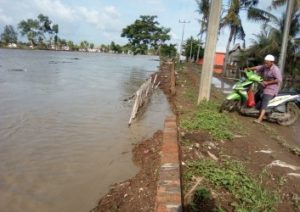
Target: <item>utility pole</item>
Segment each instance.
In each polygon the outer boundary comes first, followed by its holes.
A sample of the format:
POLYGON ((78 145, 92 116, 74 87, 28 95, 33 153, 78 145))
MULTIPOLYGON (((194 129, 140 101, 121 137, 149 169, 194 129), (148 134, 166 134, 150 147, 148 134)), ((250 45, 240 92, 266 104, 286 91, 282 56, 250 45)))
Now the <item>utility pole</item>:
POLYGON ((190 57, 189 55, 190 61, 192 61, 192 57, 193 43, 193 38, 191 36, 191 40, 190 53, 190 57))
POLYGON ((285 62, 286 58, 286 54, 288 42, 288 38, 289 34, 291 21, 292 15, 295 5, 295 1, 293 0, 288 0, 287 3, 286 13, 286 17, 284 29, 284 33, 282 43, 281 50, 280 54, 279 65, 282 75, 284 74, 285 62))
POLYGON ((184 21, 179 20, 179 23, 183 24, 182 33, 182 37, 180 47, 179 54, 181 57, 182 49, 183 42, 184 36, 185 24, 188 23, 190 23, 190 21, 182 20, 184 21))
POLYGON ((211 85, 211 80, 213 71, 215 54, 219 25, 220 21, 221 11, 222 0, 212 0, 210 4, 210 7, 208 27, 206 39, 205 49, 204 56, 204 60, 202 68, 200 83, 199 89, 198 104, 203 100, 207 100, 208 101, 210 97, 211 85))

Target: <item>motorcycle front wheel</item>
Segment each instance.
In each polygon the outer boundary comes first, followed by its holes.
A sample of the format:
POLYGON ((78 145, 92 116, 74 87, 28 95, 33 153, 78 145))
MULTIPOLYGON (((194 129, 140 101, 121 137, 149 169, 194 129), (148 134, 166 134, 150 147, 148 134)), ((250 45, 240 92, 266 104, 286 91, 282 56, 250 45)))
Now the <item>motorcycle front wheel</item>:
POLYGON ((224 110, 225 111, 231 112, 235 110, 238 104, 238 101, 234 100, 226 100, 228 99, 224 100, 224 101, 219 109, 219 111, 221 114, 224 110))
POLYGON ((294 124, 297 120, 299 115, 299 111, 297 110, 299 110, 297 106, 294 102, 289 102, 287 105, 287 109, 286 113, 287 113, 289 117, 287 119, 283 120, 277 120, 277 122, 279 125, 288 126, 294 124))

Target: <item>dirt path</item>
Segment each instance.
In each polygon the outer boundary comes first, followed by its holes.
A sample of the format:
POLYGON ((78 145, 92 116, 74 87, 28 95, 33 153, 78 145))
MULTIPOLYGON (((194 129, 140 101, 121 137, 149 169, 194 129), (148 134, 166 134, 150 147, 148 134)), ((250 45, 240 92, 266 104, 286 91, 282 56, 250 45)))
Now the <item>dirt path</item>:
MULTIPOLYGON (((300 120, 294 125, 290 127, 285 127, 272 123, 265 122, 263 125, 253 123, 254 118, 241 116, 237 113, 231 113, 230 115, 238 119, 242 127, 242 132, 243 136, 238 135, 231 141, 213 142, 205 132, 190 133, 182 136, 182 139, 187 139, 199 148, 183 148, 183 160, 186 161, 209 157, 208 152, 213 153, 217 158, 223 155, 228 155, 233 159, 243 162, 247 167, 252 176, 257 176, 266 173, 263 179, 264 186, 270 190, 279 191, 282 201, 278 206, 277 211, 296 211, 300 210, 299 206, 300 182, 300 160, 299 155, 292 152, 290 147, 299 147, 300 120)), ((177 91, 177 103, 183 112, 179 113, 179 117, 192 107, 191 102, 186 101, 186 98, 181 98, 188 92, 186 88, 188 83, 183 82, 190 82, 198 92, 199 76, 198 68, 188 66, 180 75, 182 84, 177 91)), ((216 89, 212 89, 211 99, 217 99, 224 98, 224 95, 216 89)), ((222 206, 226 209, 226 201, 222 206)), ((228 211, 233 208, 227 207, 228 211)), ((190 90, 194 88, 189 87, 190 90)))
MULTIPOLYGON (((281 126, 276 124, 272 124, 269 126, 271 126, 291 144, 296 145, 300 147, 300 119, 298 119, 296 123, 294 125, 287 127, 281 126)), ((187 73, 189 77, 195 86, 198 88, 199 81, 200 77, 199 73, 200 71, 200 67, 197 65, 193 64, 189 64, 188 68, 189 70, 187 73)), ((232 85, 233 81, 232 80, 228 81, 227 79, 222 79, 222 77, 218 76, 217 77, 218 79, 222 81, 222 80, 226 83, 231 83, 232 85)), ((250 120, 251 120, 251 118, 247 118, 250 120)))

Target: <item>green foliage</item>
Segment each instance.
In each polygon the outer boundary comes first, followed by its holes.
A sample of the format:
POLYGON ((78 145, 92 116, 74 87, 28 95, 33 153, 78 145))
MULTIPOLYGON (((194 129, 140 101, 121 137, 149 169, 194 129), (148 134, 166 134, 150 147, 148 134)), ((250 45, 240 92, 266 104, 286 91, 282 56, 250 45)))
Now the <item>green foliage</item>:
POLYGON ((4 28, 4 30, 2 34, 1 35, 1 41, 6 45, 10 43, 17 43, 17 33, 14 29, 13 26, 9 25, 6 25, 4 28))
POLYGON ((95 47, 94 43, 90 43, 89 46, 90 49, 94 49, 94 45, 95 47))
POLYGON ((211 194, 209 190, 207 188, 203 187, 200 187, 196 189, 194 196, 194 201, 196 202, 208 199, 211 199, 211 194))
MULTIPOLYGON (((284 13, 280 18, 273 16, 269 24, 265 24, 261 32, 255 35, 255 39, 252 39, 252 44, 247 50, 247 55, 250 57, 256 58, 256 65, 263 62, 264 58, 266 54, 273 54, 277 58, 279 58, 283 36, 285 19, 286 19, 286 15, 284 13)), ((289 38, 288 43, 286 60, 285 64, 286 64, 284 72, 290 74, 294 79, 295 76, 300 74, 300 57, 299 53, 300 45, 300 39, 299 35, 300 31, 300 13, 294 12, 291 22, 289 38)))
POLYGON ((187 172, 190 172, 185 176, 191 176, 195 175, 199 176, 203 176, 216 186, 220 186, 226 189, 232 194, 236 201, 232 205, 235 209, 235 211, 275 211, 275 207, 279 200, 278 196, 274 193, 271 193, 266 190, 262 188, 261 184, 257 182, 254 178, 251 178, 242 163, 234 160, 226 159, 221 165, 216 162, 211 160, 203 160, 193 161, 187 164, 187 172))
POLYGON ((186 91, 185 96, 187 99, 195 103, 197 102, 197 93, 193 90, 190 89, 186 91))
MULTIPOLYGON (((254 7, 258 2, 258 0, 231 0, 230 3, 229 7, 224 14, 226 14, 221 18, 220 28, 228 27, 230 30, 228 40, 226 46, 226 52, 224 62, 225 66, 223 67, 226 67, 229 61, 228 60, 230 45, 232 43, 234 44, 237 39, 239 39, 243 41, 243 46, 245 49, 245 39, 246 35, 243 26, 242 20, 240 14, 241 11, 244 10, 250 11, 254 11, 257 9, 254 7)), ((260 17, 256 16, 254 17, 248 14, 248 19, 258 21, 263 21, 265 20, 260 17)), ((228 75, 229 69, 225 69, 223 74, 226 75, 224 76, 228 75)))
POLYGON ((202 205, 209 204, 209 201, 212 199, 210 190, 204 187, 198 187, 195 192, 193 196, 193 200, 189 205, 189 211, 194 212, 201 211, 202 207, 202 205))
POLYGON ((192 118, 183 119, 180 124, 182 128, 190 130, 197 130, 201 129, 206 130, 210 133, 213 138, 218 140, 223 139, 232 139, 233 135, 232 131, 240 129, 239 125, 236 120, 232 118, 227 114, 223 113, 219 113, 218 110, 219 104, 212 101, 207 101, 209 102, 203 101, 205 102, 201 102, 196 111, 192 116, 192 118))
POLYGON ((80 48, 71 41, 69 41, 68 40, 67 45, 70 49, 70 50, 75 51, 73 50, 77 50, 80 48))
POLYGON ((160 48, 160 56, 162 57, 175 58, 177 53, 176 44, 162 44, 160 48))
POLYGON ((131 49, 134 54, 146 54, 148 49, 152 47, 156 50, 158 50, 159 45, 163 44, 166 41, 170 39, 170 35, 167 34, 170 32, 170 29, 162 27, 160 27, 158 22, 155 20, 158 16, 140 16, 140 19, 138 19, 132 24, 124 28, 122 31, 121 37, 125 37, 128 38, 131 49))
POLYGON ((40 33, 39 28, 39 24, 38 20, 28 19, 25 21, 26 20, 21 21, 18 25, 18 27, 22 36, 26 35, 28 40, 29 41, 31 45, 36 45, 37 41, 37 38, 40 33))
POLYGON ((201 17, 198 21, 199 21, 200 25, 200 35, 202 38, 202 34, 204 34, 207 30, 208 23, 209 11, 209 0, 196 0, 197 5, 198 7, 197 11, 201 17))
POLYGON ((80 49, 82 49, 86 51, 89 47, 90 45, 88 41, 84 40, 85 41, 81 41, 80 44, 80 49))
POLYGON ((118 44, 116 44, 112 41, 110 45, 110 50, 114 52, 115 53, 122 53, 122 47, 118 44))
POLYGON ((45 44, 44 40, 46 39, 46 35, 48 35, 49 39, 48 38, 50 46, 53 38, 54 33, 56 38, 54 41, 56 43, 57 40, 58 26, 57 24, 52 24, 52 22, 49 18, 49 17, 42 14, 39 14, 37 18, 38 19, 32 19, 22 20, 18 25, 18 27, 20 31, 22 36, 26 35, 28 40, 33 47, 39 43, 41 45, 45 44))
POLYGON ((199 40, 193 38, 193 37, 189 37, 191 38, 187 39, 186 44, 184 46, 184 52, 183 54, 187 57, 185 58, 189 58, 195 61, 198 59, 203 57, 204 51, 204 50, 200 45, 199 40), (199 52, 199 58, 197 58, 198 54, 198 49, 200 50, 199 52), (200 49, 199 48, 200 46, 200 49))

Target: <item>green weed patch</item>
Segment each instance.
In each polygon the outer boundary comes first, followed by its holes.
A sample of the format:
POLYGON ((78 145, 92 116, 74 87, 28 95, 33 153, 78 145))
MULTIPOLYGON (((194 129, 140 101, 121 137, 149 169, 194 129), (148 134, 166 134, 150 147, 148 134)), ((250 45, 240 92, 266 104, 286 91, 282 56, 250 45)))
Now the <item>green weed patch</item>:
MULTIPOLYGON (((208 160, 203 160, 193 161, 187 164, 187 172, 186 177, 193 176, 202 176, 204 177, 216 186, 222 187, 228 191, 232 194, 235 200, 232 204, 236 211, 275 211, 275 206, 279 203, 279 198, 277 194, 266 191, 268 190, 263 189, 260 183, 254 179, 250 177, 242 163, 237 161, 227 159, 220 164, 214 161, 208 160)), ((192 179, 186 179, 188 181, 192 179)))
POLYGON ((180 124, 183 129, 192 130, 200 130, 198 129, 206 130, 210 133, 213 138, 218 140, 223 139, 233 139, 233 134, 235 130, 241 130, 237 121, 232 118, 227 114, 223 113, 219 113, 218 110, 219 104, 212 101, 202 102, 198 107, 196 111, 191 118, 186 118, 182 120, 180 124))

